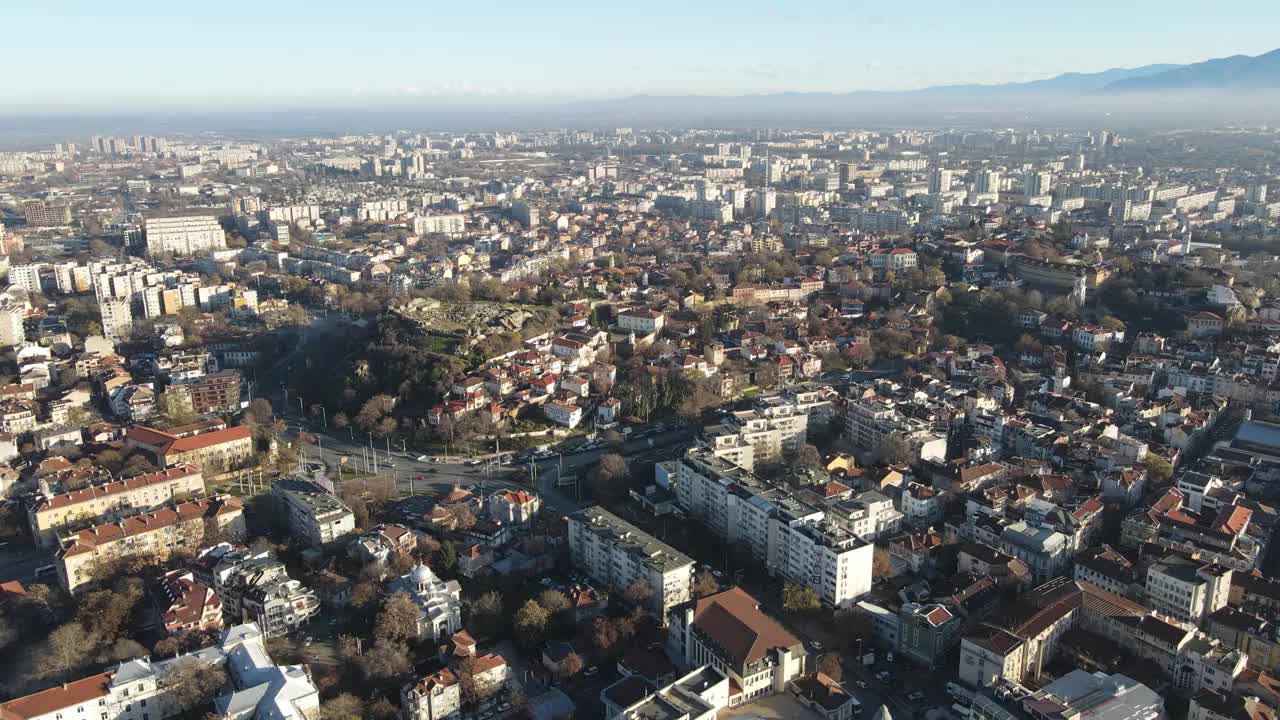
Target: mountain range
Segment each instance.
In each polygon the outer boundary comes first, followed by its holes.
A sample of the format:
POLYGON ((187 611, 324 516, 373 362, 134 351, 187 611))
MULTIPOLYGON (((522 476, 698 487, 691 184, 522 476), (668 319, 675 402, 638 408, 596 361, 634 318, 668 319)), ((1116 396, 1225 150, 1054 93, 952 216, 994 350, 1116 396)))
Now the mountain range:
POLYGON ((1031 117, 1068 120, 1111 115, 1141 122, 1172 122, 1256 118, 1267 118, 1280 102, 1280 49, 1257 56, 1240 55, 1183 65, 1155 64, 1132 68, 1115 68, 1093 73, 1068 73, 1045 79, 1016 83, 944 85, 904 91, 802 92, 744 95, 640 95, 603 100, 583 100, 558 109, 570 114, 566 121, 584 124, 620 122, 634 124, 767 124, 840 123, 856 119, 918 121, 929 119, 967 117, 987 120, 1031 117), (1161 100, 1177 101, 1177 113, 1168 112, 1169 105, 1161 100))

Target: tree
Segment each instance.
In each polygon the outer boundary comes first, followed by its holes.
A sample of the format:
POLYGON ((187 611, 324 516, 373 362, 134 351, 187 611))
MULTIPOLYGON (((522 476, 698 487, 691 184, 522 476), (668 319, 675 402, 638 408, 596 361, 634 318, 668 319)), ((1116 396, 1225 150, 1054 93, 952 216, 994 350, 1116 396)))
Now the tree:
POLYGON ((566 611, 571 607, 568 597, 563 592, 553 589, 547 589, 542 592, 538 601, 541 606, 549 613, 553 615, 566 611))
POLYGON ((589 483, 593 497, 599 502, 606 505, 615 503, 625 496, 626 488, 622 485, 627 473, 626 459, 616 453, 608 453, 602 457, 600 461, 589 475, 589 483))
POLYGON ((576 653, 569 653, 560 662, 558 668, 558 673, 561 679, 564 680, 575 676, 584 669, 584 662, 581 656, 576 653))
POLYGON ((360 657, 360 665, 366 677, 381 682, 388 682, 403 677, 411 671, 412 665, 408 647, 404 644, 382 640, 377 640, 372 647, 360 657))
POLYGON ((711 572, 703 571, 698 573, 695 579, 693 591, 696 598, 701 598, 720 592, 720 583, 711 572))
POLYGON ((394 643, 408 642, 417 638, 417 624, 420 617, 420 610, 407 593, 397 592, 386 599, 375 622, 374 637, 379 641, 394 643))
POLYGON ((188 712, 209 703, 222 688, 227 685, 228 679, 226 671, 221 666, 212 666, 191 658, 185 658, 179 661, 166 677, 166 682, 169 689, 169 696, 174 708, 180 713, 188 712))
POLYGON ((437 572, 444 573, 452 573, 456 568, 458 560, 457 550, 455 544, 450 541, 446 541, 440 544, 439 552, 435 555, 433 567, 437 572))
POLYGON ((841 682, 843 673, 842 666, 839 654, 829 652, 823 654, 818 658, 816 663, 817 671, 824 674, 836 682, 841 682))
POLYGON ((269 400, 260 397, 253 400, 245 412, 245 416, 251 425, 264 425, 268 423, 273 414, 273 409, 269 400))
POLYGON ((1171 464, 1161 456, 1152 452, 1148 452, 1143 461, 1149 476, 1156 484, 1163 484, 1167 483, 1171 480, 1173 473, 1173 468, 1171 464))
POLYGON ((399 717, 399 711, 397 706, 383 696, 376 699, 367 707, 367 717, 373 720, 394 720, 399 717))
POLYGON ((820 599, 817 593, 813 588, 794 583, 788 582, 784 585, 783 594, 783 607, 788 613, 805 614, 815 612, 820 608, 820 599))
POLYGON ((550 619, 550 614, 537 601, 530 599, 517 611, 514 622, 516 642, 527 650, 533 650, 539 647, 542 643, 547 625, 550 619))
POLYGON ((450 509, 455 523, 458 530, 468 530, 475 526, 477 519, 473 511, 468 507, 464 505, 457 505, 450 509))
POLYGON ((886 464, 892 465, 909 462, 912 458, 912 449, 910 443, 900 435, 887 435, 881 443, 879 450, 879 459, 886 464))
POLYGON ((891 577, 894 575, 894 567, 888 552, 881 548, 875 548, 873 558, 872 573, 874 578, 891 577))
POLYGON ((503 603, 501 595, 496 591, 490 591, 481 595, 469 605, 468 627, 472 629, 478 637, 485 638, 495 635, 500 631, 503 623, 503 603))
POLYGON ((602 655, 609 656, 613 654, 619 640, 618 626, 608 617, 596 617, 593 621, 591 638, 594 646, 602 655))
POLYGON ((320 709, 320 720, 362 720, 364 716, 363 702, 357 697, 349 693, 342 693, 321 704, 320 709))
POLYGON ((633 582, 626 587, 623 592, 623 598, 629 603, 638 607, 648 607, 652 598, 653 590, 649 583, 643 578, 636 578, 633 582))
POLYGON ((91 659, 86 655, 87 650, 97 645, 97 639, 78 622, 68 622, 55 629, 46 639, 35 666, 41 669, 42 675, 55 679, 66 678, 85 665, 91 659))
POLYGON ((819 468, 823 466, 821 454, 813 444, 806 443, 801 446, 797 452, 795 460, 796 464, 800 466, 819 468))

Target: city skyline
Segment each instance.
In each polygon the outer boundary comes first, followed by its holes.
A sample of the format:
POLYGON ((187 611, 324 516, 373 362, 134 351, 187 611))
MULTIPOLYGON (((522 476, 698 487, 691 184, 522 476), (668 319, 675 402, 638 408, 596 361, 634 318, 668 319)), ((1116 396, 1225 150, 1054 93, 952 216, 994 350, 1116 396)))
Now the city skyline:
POLYGON ((911 8, 849 8, 825 1, 803 5, 701 3, 693 7, 663 1, 639 10, 568 1, 548 7, 509 6, 483 17, 462 6, 423 7, 396 2, 365 3, 356 17, 350 6, 335 3, 251 5, 237 0, 223 5, 217 13, 174 13, 170 7, 146 0, 104 17, 97 6, 76 2, 58 10, 78 20, 63 22, 43 7, 28 4, 11 10, 13 27, 40 27, 61 22, 57 36, 18 32, 7 42, 12 57, 32 58, 27 72, 14 74, 0 91, 0 105, 10 113, 168 109, 371 108, 433 105, 506 106, 647 95, 743 95, 800 92, 898 91, 953 84, 995 84, 1043 79, 1067 72, 1089 72, 1266 52, 1277 45, 1267 19, 1280 20, 1280 10, 1264 2, 1250 2, 1229 16, 1182 13, 1178 4, 1080 2, 1068 13, 1028 5, 1012 16, 995 6, 958 11, 932 0, 911 8), (1241 28, 1239 16, 1256 20, 1241 28))

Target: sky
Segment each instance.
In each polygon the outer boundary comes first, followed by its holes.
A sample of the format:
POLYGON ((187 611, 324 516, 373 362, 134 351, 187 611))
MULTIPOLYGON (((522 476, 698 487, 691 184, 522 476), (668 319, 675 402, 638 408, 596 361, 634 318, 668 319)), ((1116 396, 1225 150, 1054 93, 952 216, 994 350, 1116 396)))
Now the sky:
POLYGON ((1220 14, 1190 0, 1079 0, 1069 3, 916 0, 912 2, 703 0, 490 2, 230 0, 208 3, 138 0, 107 3, 78 0, 24 0, 6 4, 3 50, 8 71, 0 82, 0 112, 136 111, 150 109, 252 109, 399 106, 433 103, 515 104, 650 94, 673 95, 912 89, 941 84, 1006 82, 1154 63, 1183 63, 1236 54, 1256 55, 1280 47, 1280 4, 1272 0, 1240 0, 1220 14))

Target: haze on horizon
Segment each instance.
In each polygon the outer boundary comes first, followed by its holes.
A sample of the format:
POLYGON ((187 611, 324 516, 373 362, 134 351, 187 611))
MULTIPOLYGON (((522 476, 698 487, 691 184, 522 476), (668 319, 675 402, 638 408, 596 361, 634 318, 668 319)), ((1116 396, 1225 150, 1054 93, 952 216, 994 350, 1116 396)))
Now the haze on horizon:
POLYGON ((1022 82, 1061 74, 1260 53, 1275 49, 1280 6, 1261 0, 1245 0, 1228 13, 1209 13, 1185 0, 1119 3, 1083 0, 1070 7, 1023 3, 1012 13, 1002 3, 966 8, 935 0, 897 6, 853 7, 830 0, 803 3, 657 2, 642 6, 564 0, 542 5, 500 2, 483 9, 471 4, 374 0, 365 3, 228 0, 213 10, 142 0, 112 6, 73 0, 62 3, 20 3, 6 12, 10 27, 29 29, 6 36, 7 56, 23 62, 0 86, 0 114, 356 108, 529 106, 636 95, 732 95, 910 89, 953 84, 1022 82))

